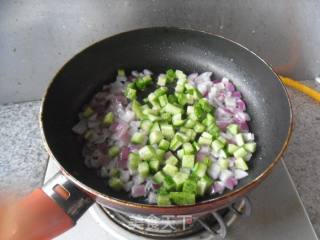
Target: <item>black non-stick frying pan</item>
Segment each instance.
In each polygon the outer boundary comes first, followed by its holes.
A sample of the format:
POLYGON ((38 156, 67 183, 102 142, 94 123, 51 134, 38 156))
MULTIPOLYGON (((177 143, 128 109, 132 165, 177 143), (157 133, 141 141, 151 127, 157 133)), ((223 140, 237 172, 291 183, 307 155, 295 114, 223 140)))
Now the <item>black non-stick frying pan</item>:
MULTIPOLYGON (((197 31, 172 28, 161 27, 157 28, 142 29, 119 34, 101 41, 87 48, 73 58, 60 70, 51 83, 47 91, 42 105, 41 120, 44 135, 49 153, 56 159, 67 182, 68 188, 72 186, 91 199, 95 200, 104 206, 122 211, 148 214, 193 214, 212 210, 222 206, 252 189, 268 175, 285 150, 291 133, 292 119, 290 103, 285 89, 277 76, 267 64, 255 54, 242 46, 236 43, 219 36, 197 31), (233 191, 228 191, 218 197, 207 196, 194 205, 162 207, 140 203, 136 200, 128 198, 127 194, 116 193, 106 186, 105 180, 97 177, 96 172, 85 167, 81 152, 82 146, 70 129, 77 123, 77 115, 82 107, 102 85, 112 81, 118 68, 123 68, 127 70, 136 70, 149 69, 156 73, 164 72, 167 68, 180 69, 187 73, 197 72, 212 71, 217 79, 223 76, 231 79, 242 94, 247 104, 247 109, 252 118, 250 129, 255 134, 257 142, 257 150, 250 162, 249 176, 241 181, 233 191)), ((60 200, 54 200, 65 209, 65 204, 60 200)))

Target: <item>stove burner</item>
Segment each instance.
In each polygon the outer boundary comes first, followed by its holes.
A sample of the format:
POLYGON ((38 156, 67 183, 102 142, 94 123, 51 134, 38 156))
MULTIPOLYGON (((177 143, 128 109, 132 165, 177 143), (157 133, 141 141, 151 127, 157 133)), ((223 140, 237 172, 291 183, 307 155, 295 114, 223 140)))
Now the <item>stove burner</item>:
POLYGON ((148 215, 128 214, 126 213, 113 211, 109 209, 101 207, 108 217, 120 226, 125 229, 136 234, 146 237, 159 239, 172 238, 179 238, 189 236, 206 230, 207 232, 216 237, 225 238, 227 234, 227 228, 235 221, 238 216, 243 217, 249 216, 251 213, 251 203, 247 197, 243 197, 227 206, 213 212, 197 215, 163 215, 159 216, 153 215, 148 215))

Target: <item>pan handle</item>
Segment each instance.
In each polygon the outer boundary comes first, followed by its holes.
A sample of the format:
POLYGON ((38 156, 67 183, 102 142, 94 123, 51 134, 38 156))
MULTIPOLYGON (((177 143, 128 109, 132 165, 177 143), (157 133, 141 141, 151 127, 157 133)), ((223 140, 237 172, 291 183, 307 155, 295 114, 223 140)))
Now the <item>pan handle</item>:
POLYGON ((38 188, 28 195, 11 206, 9 211, 7 210, 6 218, 4 220, 5 224, 9 230, 5 239, 14 240, 26 239, 38 240, 51 239, 60 234, 73 227, 82 214, 93 204, 93 200, 80 190, 61 173, 58 173, 48 181, 42 189, 38 188))

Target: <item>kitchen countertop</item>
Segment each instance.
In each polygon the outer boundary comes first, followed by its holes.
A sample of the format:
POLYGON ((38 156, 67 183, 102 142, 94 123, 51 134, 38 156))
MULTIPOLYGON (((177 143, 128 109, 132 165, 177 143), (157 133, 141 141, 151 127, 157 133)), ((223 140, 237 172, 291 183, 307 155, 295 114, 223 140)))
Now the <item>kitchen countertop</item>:
MULTIPOLYGON (((42 143, 38 121, 38 114, 40 107, 40 101, 0 105, 0 195, 10 193, 20 196, 28 193, 34 188, 42 185, 43 180, 48 157, 42 143)), ((294 90, 289 89, 288 91, 291 98, 294 114, 294 129, 292 138, 287 152, 284 158, 286 164, 314 226, 316 232, 320 237, 320 156, 320 105, 316 102, 300 93, 294 90)), ((304 81, 304 83, 319 89, 319 85, 316 86, 315 81, 304 81)))

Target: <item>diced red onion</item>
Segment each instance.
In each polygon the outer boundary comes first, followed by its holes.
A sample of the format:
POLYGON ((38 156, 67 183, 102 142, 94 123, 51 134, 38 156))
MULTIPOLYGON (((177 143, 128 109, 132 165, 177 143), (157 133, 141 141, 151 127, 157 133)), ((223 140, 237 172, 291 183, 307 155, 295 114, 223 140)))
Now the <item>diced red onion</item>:
POLYGON ((100 172, 100 176, 104 178, 108 176, 108 168, 106 166, 102 166, 104 167, 101 167, 100 172))
POLYGON ((150 70, 146 69, 144 69, 143 72, 144 75, 151 76, 153 74, 150 70))
POLYGON ((223 193, 224 189, 225 189, 225 185, 220 181, 216 181, 213 185, 211 189, 211 194, 214 194, 219 193, 219 194, 223 193))
POLYGON ((226 188, 230 189, 228 190, 233 190, 233 189, 237 184, 238 182, 236 178, 235 177, 231 177, 227 179, 224 183, 226 188))
POLYGON ((220 167, 217 163, 213 163, 208 170, 208 174, 211 178, 215 180, 216 179, 219 177, 221 171, 220 167))
POLYGON ((209 154, 211 150, 209 146, 201 146, 200 150, 199 148, 199 153, 208 154, 209 154))
POLYGON ((158 190, 161 186, 160 184, 153 183, 152 186, 153 191, 154 190, 158 190))
POLYGON ((133 177, 133 181, 135 185, 138 185, 144 182, 145 182, 145 178, 144 178, 139 175, 137 175, 133 177))
POLYGON ((134 198, 141 197, 145 197, 147 193, 145 186, 146 185, 133 185, 131 191, 131 196, 134 198))
POLYGON ((241 98, 241 93, 238 91, 234 91, 232 94, 232 96, 237 98, 241 98))
POLYGON ((221 80, 220 79, 217 79, 212 81, 214 84, 217 84, 221 82, 221 80))
POLYGON ((120 170, 120 177, 121 181, 126 182, 128 182, 130 178, 130 172, 127 170, 120 170))
POLYGON ((121 150, 120 155, 118 162, 118 166, 122 169, 127 169, 128 165, 128 156, 130 152, 130 149, 128 147, 124 146, 121 150))
POLYGON ((199 152, 198 152, 196 156, 196 160, 198 161, 202 161, 203 159, 207 157, 208 154, 203 153, 199 152))
POLYGON ((254 139, 254 134, 252 133, 244 133, 242 134, 245 141, 248 142, 254 141, 255 137, 254 139))
POLYGON ((236 99, 237 109, 240 111, 245 111, 246 109, 246 105, 244 101, 238 98, 236 99))
POLYGON ((222 182, 225 182, 228 178, 233 177, 233 173, 229 170, 222 170, 220 175, 219 177, 222 182))
POLYGON ((225 104, 227 108, 234 109, 237 107, 237 103, 235 98, 233 97, 226 97, 225 100, 225 104))
POLYGON ((148 195, 148 203, 151 204, 156 204, 157 202, 157 196, 154 192, 150 192, 148 195))
POLYGON ((121 120, 128 123, 132 121, 135 117, 135 115, 133 111, 127 110, 126 110, 124 114, 121 116, 119 116, 121 120))
POLYGON ((234 177, 239 180, 244 178, 248 176, 248 173, 245 171, 239 169, 235 169, 234 172, 234 177))
POLYGON ((131 191, 133 184, 134 184, 133 181, 129 181, 125 183, 124 184, 124 190, 127 192, 131 191))
POLYGON ((77 134, 81 135, 85 133, 87 129, 87 121, 88 120, 84 119, 80 121, 72 128, 72 131, 77 134))
POLYGON ((193 83, 196 78, 198 77, 198 73, 193 73, 191 74, 187 77, 188 81, 193 83))

